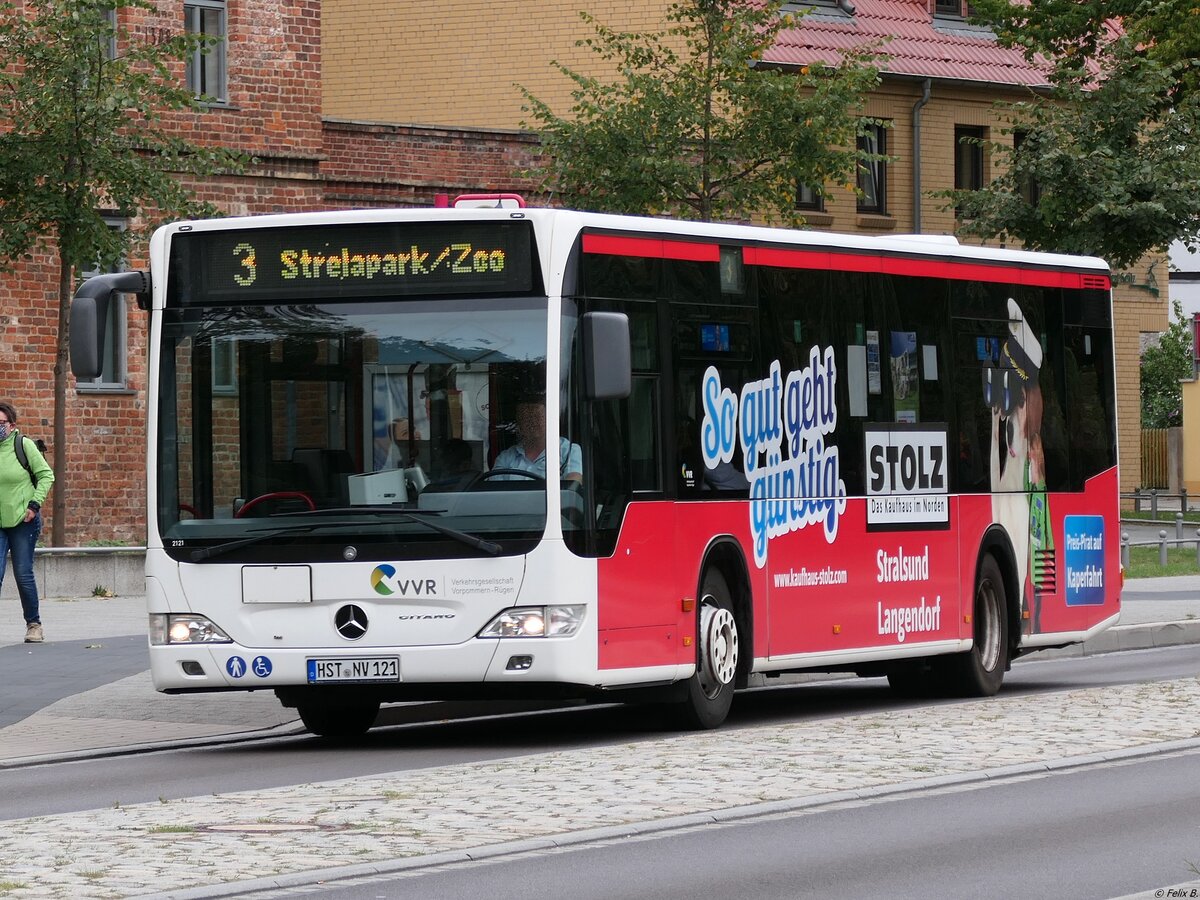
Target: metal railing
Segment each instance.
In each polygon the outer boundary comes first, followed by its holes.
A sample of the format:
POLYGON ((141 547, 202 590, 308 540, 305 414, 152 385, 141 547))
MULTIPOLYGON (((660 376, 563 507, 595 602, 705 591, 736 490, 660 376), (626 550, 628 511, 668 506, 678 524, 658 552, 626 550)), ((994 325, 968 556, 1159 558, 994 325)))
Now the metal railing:
POLYGON ((1159 530, 1157 540, 1139 541, 1132 541, 1128 532, 1123 533, 1121 537, 1121 563, 1127 569, 1130 564, 1130 547, 1158 547, 1158 559, 1159 565, 1164 567, 1168 565, 1168 547, 1179 547, 1194 543, 1196 551, 1196 564, 1200 569, 1200 528, 1197 529, 1194 537, 1184 537, 1184 521, 1183 512, 1175 513, 1174 538, 1168 538, 1166 529, 1159 530))
POLYGON ((1131 493, 1124 493, 1120 495, 1122 500, 1133 500, 1135 513, 1142 513, 1144 508, 1148 508, 1152 519, 1157 519, 1160 511, 1166 513, 1189 512, 1194 508, 1189 506, 1189 498, 1187 490, 1183 489, 1178 492, 1172 492, 1156 489, 1140 489, 1131 493))
POLYGON ((144 554, 147 549, 143 546, 81 546, 59 547, 40 547, 35 547, 35 558, 43 555, 54 556, 86 554, 84 555, 144 554))

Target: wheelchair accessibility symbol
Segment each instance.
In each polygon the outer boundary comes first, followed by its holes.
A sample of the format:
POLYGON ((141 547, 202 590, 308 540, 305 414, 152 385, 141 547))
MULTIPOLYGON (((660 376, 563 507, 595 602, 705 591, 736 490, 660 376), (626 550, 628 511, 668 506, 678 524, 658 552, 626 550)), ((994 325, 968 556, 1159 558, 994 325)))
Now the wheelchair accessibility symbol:
POLYGON ((272 670, 272 664, 269 658, 264 656, 256 656, 252 662, 252 670, 256 676, 265 678, 271 674, 272 670))
POLYGON ((229 675, 233 678, 241 678, 246 672, 246 662, 239 656, 232 656, 226 662, 225 667, 229 675))

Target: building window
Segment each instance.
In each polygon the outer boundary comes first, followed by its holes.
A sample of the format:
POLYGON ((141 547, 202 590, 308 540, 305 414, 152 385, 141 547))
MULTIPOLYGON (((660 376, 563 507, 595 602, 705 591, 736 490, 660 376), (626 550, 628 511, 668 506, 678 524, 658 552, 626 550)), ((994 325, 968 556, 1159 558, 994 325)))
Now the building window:
POLYGON ((228 396, 237 394, 237 345, 235 339, 228 337, 214 337, 212 344, 212 389, 214 394, 228 396))
POLYGON ((986 131, 983 127, 971 126, 955 126, 954 134, 955 144, 955 188, 959 190, 981 190, 984 182, 984 158, 982 141, 986 139, 986 131))
POLYGON ((963 0, 935 0, 934 9, 934 15, 938 17, 944 17, 965 19, 973 15, 972 5, 968 2, 963 2, 963 0))
MULTIPOLYGON (((109 301, 105 327, 105 336, 101 359, 101 376, 90 380, 78 380, 76 386, 79 391, 102 391, 125 390, 127 386, 127 321, 125 295, 115 292, 109 301)), ((123 271, 124 265, 117 264, 103 268, 99 266, 82 274, 83 281, 104 272, 123 271)), ((111 229, 125 230, 125 221, 114 219, 105 219, 111 229)))
POLYGON ((204 35, 208 39, 204 47, 196 49, 187 63, 186 72, 188 85, 196 97, 223 102, 227 99, 226 48, 226 5, 224 0, 187 0, 184 6, 185 28, 189 33, 204 35))
POLYGON ((109 29, 109 33, 101 38, 101 47, 106 59, 111 61, 117 59, 117 17, 115 9, 108 9, 104 11, 104 19, 109 29))
POLYGON ((860 159, 858 163, 857 186, 860 192, 857 203, 857 212, 883 214, 887 213, 886 196, 886 153, 886 131, 882 122, 865 126, 864 132, 857 137, 857 148, 860 153, 874 158, 860 159))
POLYGON ((819 212, 824 210, 824 199, 818 188, 811 185, 801 183, 797 187, 795 207, 800 210, 815 211, 819 212))

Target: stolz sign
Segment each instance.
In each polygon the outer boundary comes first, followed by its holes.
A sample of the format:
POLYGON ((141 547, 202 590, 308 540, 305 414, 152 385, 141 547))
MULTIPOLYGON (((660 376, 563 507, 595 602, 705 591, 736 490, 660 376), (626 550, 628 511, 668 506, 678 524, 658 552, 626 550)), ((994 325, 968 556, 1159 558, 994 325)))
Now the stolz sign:
POLYGON ((867 500, 867 526, 874 529, 898 529, 949 525, 947 427, 944 423, 930 424, 887 423, 864 426, 867 500))

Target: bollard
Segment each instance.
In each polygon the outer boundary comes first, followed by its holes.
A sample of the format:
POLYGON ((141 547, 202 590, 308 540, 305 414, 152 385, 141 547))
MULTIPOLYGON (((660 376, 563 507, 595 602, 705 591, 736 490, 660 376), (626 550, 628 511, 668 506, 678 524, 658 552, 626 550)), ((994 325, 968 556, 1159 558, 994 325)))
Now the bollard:
POLYGON ((1159 565, 1165 567, 1167 564, 1167 534, 1165 530, 1160 530, 1159 535, 1160 542, 1159 553, 1159 565))
MULTIPOLYGON (((1124 569, 1128 569, 1130 565, 1130 535, 1126 532, 1121 535, 1121 564, 1124 569)), ((1198 542, 1198 556, 1200 556, 1200 542, 1198 542)), ((1198 529, 1198 535, 1200 535, 1200 529, 1198 529)))
POLYGON ((1158 505, 1158 492, 1156 487, 1150 491, 1151 497, 1150 499, 1151 503, 1151 517, 1153 520, 1157 520, 1158 505))
POLYGON ((1196 546, 1197 562, 1197 566, 1200 567, 1200 528, 1198 528, 1196 534, 1196 546))
POLYGON ((1181 503, 1181 510, 1185 513, 1189 511, 1188 504, 1188 496, 1186 488, 1182 488, 1180 493, 1181 503))
POLYGON ((1183 521, 1184 517, 1182 512, 1178 512, 1175 517, 1175 536, 1176 540, 1182 540, 1183 536, 1183 521))

